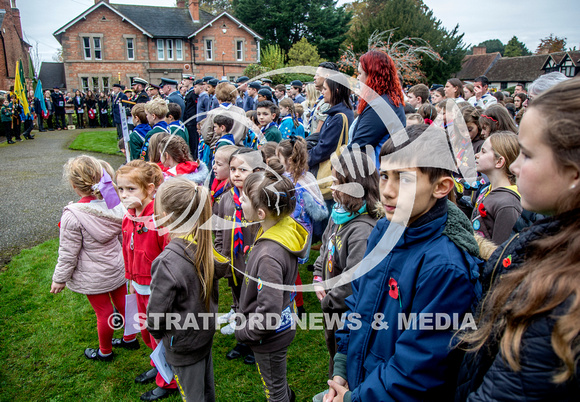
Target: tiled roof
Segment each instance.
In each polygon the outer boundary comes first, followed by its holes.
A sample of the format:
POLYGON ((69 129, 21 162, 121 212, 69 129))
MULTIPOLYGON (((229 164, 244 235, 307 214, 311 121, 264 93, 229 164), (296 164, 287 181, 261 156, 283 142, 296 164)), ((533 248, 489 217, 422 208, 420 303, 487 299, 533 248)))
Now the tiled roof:
POLYGON ((42 61, 38 79, 39 78, 42 82, 43 89, 51 89, 57 86, 60 88, 65 88, 66 86, 65 74, 64 63, 52 62, 43 62, 42 61))
POLYGON ((487 73, 498 60, 501 59, 501 54, 497 52, 478 55, 467 55, 463 60, 462 65, 462 69, 456 74, 456 78, 463 80, 472 80, 483 75, 487 75, 487 73))
POLYGON ((189 8, 146 6, 127 5, 119 4, 110 4, 122 14, 155 37, 173 38, 182 38, 187 37, 202 26, 206 24, 214 18, 214 16, 202 10, 199 11, 200 15, 200 23, 194 23, 189 12, 189 8))
POLYGON ((545 72, 541 70, 548 56, 544 54, 542 55, 537 55, 514 57, 504 57, 498 60, 496 64, 491 68, 487 74, 488 79, 492 82, 532 82, 545 72))

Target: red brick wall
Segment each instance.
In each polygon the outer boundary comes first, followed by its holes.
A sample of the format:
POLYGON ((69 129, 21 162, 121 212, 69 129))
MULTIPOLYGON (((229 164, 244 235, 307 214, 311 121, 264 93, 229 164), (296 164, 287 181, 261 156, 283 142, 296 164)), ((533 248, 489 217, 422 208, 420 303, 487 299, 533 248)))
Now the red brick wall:
POLYGON ((107 8, 103 5, 68 29, 60 38, 63 48, 67 89, 70 90, 82 87, 82 76, 97 77, 108 77, 109 86, 118 81, 120 76, 121 83, 127 87, 130 83, 130 77, 138 76, 157 84, 162 76, 180 81, 183 73, 194 74, 200 77, 207 75, 221 77, 224 63, 226 76, 239 77, 247 65, 257 62, 257 46, 253 37, 227 17, 223 17, 204 30, 190 41, 184 38, 182 44, 183 60, 157 60, 157 39, 152 39, 145 35, 138 29, 107 8), (85 60, 82 39, 83 34, 92 35, 101 35, 102 60, 85 60), (204 38, 214 38, 214 61, 206 61, 204 55, 205 44, 204 38), (127 35, 134 37, 135 51, 135 60, 131 61, 127 60, 126 40, 127 35), (244 40, 244 60, 240 62, 236 60, 236 40, 244 40), (222 26, 225 22, 228 32, 223 35, 222 26), (226 52, 222 64, 222 51, 226 52), (196 49, 192 55, 194 45, 196 49))
POLYGON ((0 0, 0 9, 4 9, 6 13, 3 20, 0 44, 0 89, 7 90, 14 84, 16 62, 20 59, 23 63, 23 68, 25 75, 28 75, 29 69, 29 58, 28 47, 21 41, 22 35, 20 17, 20 13, 18 9, 12 9, 9 0, 0 0))

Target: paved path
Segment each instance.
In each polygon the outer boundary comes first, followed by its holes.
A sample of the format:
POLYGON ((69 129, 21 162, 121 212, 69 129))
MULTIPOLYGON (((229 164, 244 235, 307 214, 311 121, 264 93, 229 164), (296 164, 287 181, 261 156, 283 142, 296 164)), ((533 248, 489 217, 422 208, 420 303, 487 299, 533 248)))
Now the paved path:
POLYGON ((64 205, 79 198, 63 181, 63 166, 69 158, 85 153, 106 160, 116 169, 123 163, 124 158, 120 156, 69 150, 67 147, 81 130, 42 132, 34 131, 35 139, 21 142, 11 145, 4 143, 0 144, 0 268, 21 249, 28 248, 58 236, 58 225, 64 205))

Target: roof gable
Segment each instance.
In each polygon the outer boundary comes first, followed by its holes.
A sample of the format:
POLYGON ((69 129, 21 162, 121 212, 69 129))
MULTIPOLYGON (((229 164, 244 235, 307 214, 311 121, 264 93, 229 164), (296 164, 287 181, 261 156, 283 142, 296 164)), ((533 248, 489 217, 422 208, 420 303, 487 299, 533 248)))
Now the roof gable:
MULTIPOLYGON (((150 37, 154 36, 153 35, 126 16, 122 14, 119 10, 107 3, 102 1, 99 3, 94 5, 62 27, 57 30, 53 35, 56 36, 63 34, 68 29, 80 21, 87 18, 85 17, 100 7, 106 7, 121 17, 125 21, 126 21, 142 32, 144 34, 150 37)), ((132 7, 138 7, 137 5, 132 7)))
MULTIPOLYGON (((213 23, 214 23, 223 16, 227 17, 231 20, 238 25, 238 28, 244 29, 254 37, 260 40, 264 39, 263 38, 244 24, 228 13, 224 11, 216 17, 202 26, 190 35, 187 38, 191 38, 195 36, 208 27, 211 27, 213 23)), ((201 10, 200 12, 200 18, 201 16, 201 10)))
POLYGON ((65 70, 64 63, 52 62, 42 62, 39 73, 39 80, 41 80, 44 90, 51 89, 55 87, 64 88, 66 87, 65 70))

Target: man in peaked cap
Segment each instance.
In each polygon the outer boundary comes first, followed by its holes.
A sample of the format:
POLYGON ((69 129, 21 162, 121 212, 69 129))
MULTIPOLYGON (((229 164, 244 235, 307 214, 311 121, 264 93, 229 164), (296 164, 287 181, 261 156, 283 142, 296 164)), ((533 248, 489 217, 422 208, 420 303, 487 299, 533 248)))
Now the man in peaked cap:
POLYGON ((189 141, 190 151, 194 160, 197 160, 198 156, 199 135, 197 129, 197 120, 191 117, 196 115, 197 111, 198 95, 194 88, 194 84, 197 82, 194 76, 190 75, 183 75, 182 83, 187 89, 185 96, 185 108, 182 113, 182 119, 189 134, 189 141))
POLYGON ((155 99, 161 97, 160 92, 160 87, 157 85, 153 84, 149 84, 146 90, 147 93, 150 98, 151 99, 155 99))
POLYGON ((112 106, 113 118, 113 122, 116 126, 118 139, 122 138, 123 136, 119 106, 122 105, 122 101, 128 100, 127 96, 123 92, 124 87, 120 84, 114 84, 113 87, 112 106))
POLYGON ((132 81, 132 87, 135 93, 135 97, 131 100, 137 103, 147 103, 150 99, 145 90, 148 84, 149 83, 145 80, 136 76, 132 81))
POLYGON ((210 108, 209 110, 215 109, 215 108, 219 107, 219 103, 215 95, 215 89, 219 83, 219 80, 214 78, 214 79, 209 80, 207 83, 207 91, 209 95, 210 99, 210 108))
POLYGON ((182 113, 185 108, 185 103, 181 95, 177 89, 178 82, 174 80, 165 78, 161 78, 161 84, 160 82, 161 91, 165 94, 166 98, 165 98, 168 103, 175 103, 179 105, 181 109, 182 113))
POLYGON ((264 86, 266 86, 270 88, 272 88, 272 82, 273 84, 272 80, 268 79, 269 78, 264 78, 262 81, 264 86))
POLYGON ((304 96, 301 93, 303 85, 303 83, 299 80, 295 80, 291 82, 291 84, 290 95, 294 102, 295 103, 301 103, 306 100, 304 96))
POLYGON ((248 93, 247 93, 249 77, 245 76, 240 76, 236 81, 239 96, 237 97, 236 102, 236 106, 243 108, 245 111, 252 110, 250 109, 246 110, 247 106, 248 93))
POLYGON ((249 108, 248 110, 256 110, 256 108, 258 101, 258 92, 261 88, 261 84, 255 81, 248 84, 248 95, 247 100, 248 98, 247 104, 249 108))

